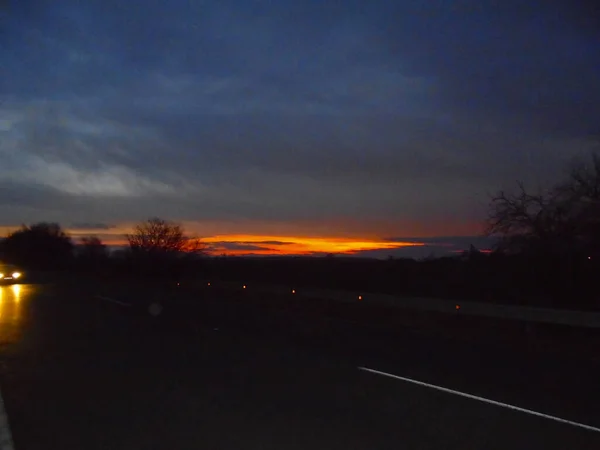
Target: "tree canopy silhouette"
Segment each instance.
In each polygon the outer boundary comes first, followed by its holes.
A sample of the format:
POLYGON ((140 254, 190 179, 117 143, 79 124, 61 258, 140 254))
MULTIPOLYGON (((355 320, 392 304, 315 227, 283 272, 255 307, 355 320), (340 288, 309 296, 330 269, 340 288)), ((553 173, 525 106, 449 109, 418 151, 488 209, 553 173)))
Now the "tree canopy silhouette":
POLYGON ((86 237, 82 237, 79 244, 77 254, 79 261, 88 265, 96 265, 104 263, 108 260, 109 254, 107 248, 97 236, 90 236, 86 237))
POLYGON ((2 241, 1 247, 3 259, 7 262, 20 265, 27 268, 48 269, 63 268, 71 262, 73 254, 73 244, 70 237, 66 233, 58 224, 42 222, 28 226, 24 225, 18 230, 12 233, 2 241))
POLYGON ((511 193, 501 191, 492 197, 488 219, 487 234, 501 238, 499 248, 512 252, 528 252, 562 254, 577 251, 597 254, 600 250, 600 154, 593 154, 590 161, 574 164, 565 180, 559 182, 542 192, 532 193, 527 191, 522 182, 518 182, 518 191, 511 193))
POLYGON ((152 218, 135 226, 133 233, 127 235, 128 242, 131 250, 134 254, 142 255, 152 257, 179 256, 187 254, 197 254, 203 251, 204 247, 200 240, 186 236, 182 226, 177 224, 171 223, 159 218, 152 218))
POLYGON ((186 236, 182 226, 159 218, 152 218, 135 226, 133 233, 127 235, 130 248, 130 254, 133 259, 135 270, 147 275, 154 274, 168 275, 178 278, 184 269, 185 261, 203 252, 204 247, 200 240, 186 236))

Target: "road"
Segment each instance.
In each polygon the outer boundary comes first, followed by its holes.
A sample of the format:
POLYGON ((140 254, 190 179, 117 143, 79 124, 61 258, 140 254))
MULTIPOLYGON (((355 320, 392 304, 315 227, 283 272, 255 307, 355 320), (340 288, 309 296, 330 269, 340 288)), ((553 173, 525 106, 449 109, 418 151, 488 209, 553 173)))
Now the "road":
POLYGON ((191 298, 190 294, 173 299, 157 318, 150 317, 134 300, 150 295, 148 291, 81 283, 7 286, 0 288, 0 387, 16 450, 57 449, 329 449, 507 449, 600 449, 600 430, 584 429, 579 424, 600 428, 598 361, 532 355, 518 349, 511 351, 453 342, 434 336, 401 330, 392 335, 357 329, 350 324, 296 318, 293 314, 272 314, 241 302, 221 301, 216 297, 191 298), (513 405, 551 416, 542 417, 507 407, 513 405), (364 367, 405 378, 399 379, 359 369, 364 367), (474 394, 478 399, 466 398, 459 393, 474 394), (445 393, 432 386, 452 389, 445 393))

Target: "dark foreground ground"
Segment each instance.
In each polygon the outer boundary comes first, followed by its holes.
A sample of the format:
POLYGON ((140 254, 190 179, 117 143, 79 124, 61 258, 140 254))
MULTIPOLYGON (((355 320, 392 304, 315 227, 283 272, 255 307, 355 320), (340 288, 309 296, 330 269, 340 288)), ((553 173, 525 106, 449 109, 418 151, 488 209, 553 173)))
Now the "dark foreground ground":
POLYGON ((600 428, 600 363, 590 353, 542 352, 525 345, 499 346, 481 342, 450 339, 423 328, 397 328, 393 333, 355 325, 349 321, 323 319, 292 308, 266 309, 247 299, 207 291, 203 292, 97 283, 59 283, 0 287, 0 386, 17 450, 50 448, 71 449, 411 449, 595 449, 600 448, 600 433, 357 369, 366 367, 503 402, 600 428), (142 306, 154 299, 165 299, 165 309, 157 318, 150 317, 142 306))

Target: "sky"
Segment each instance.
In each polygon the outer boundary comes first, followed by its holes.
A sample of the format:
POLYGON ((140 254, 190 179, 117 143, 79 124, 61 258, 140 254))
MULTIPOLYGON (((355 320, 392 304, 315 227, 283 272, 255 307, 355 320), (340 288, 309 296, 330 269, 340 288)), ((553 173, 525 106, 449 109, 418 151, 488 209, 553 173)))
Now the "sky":
POLYGON ((519 179, 532 189, 546 185, 562 175, 568 160, 588 154, 600 137, 600 14, 592 2, 462 0, 267 1, 259 0, 60 0, 3 1, 0 26, 0 230, 6 232, 22 223, 58 221, 76 237, 93 234, 116 246, 134 223, 156 216, 183 224, 190 235, 204 238, 217 253, 300 254, 347 252, 370 256, 407 255, 435 250, 454 251, 480 239, 490 192, 512 188, 519 179))

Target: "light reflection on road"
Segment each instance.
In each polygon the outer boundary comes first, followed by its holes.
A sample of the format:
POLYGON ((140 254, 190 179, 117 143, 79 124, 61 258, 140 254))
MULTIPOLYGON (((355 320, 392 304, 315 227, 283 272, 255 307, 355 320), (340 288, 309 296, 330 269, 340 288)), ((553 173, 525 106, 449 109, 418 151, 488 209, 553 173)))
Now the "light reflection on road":
POLYGON ((33 286, 29 285, 13 284, 15 285, 8 285, 0 286, 0 326, 9 324, 16 325, 20 322, 22 314, 22 302, 29 297, 34 290, 33 286))

